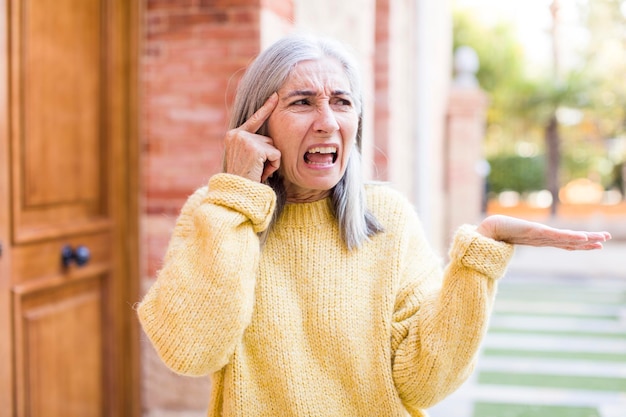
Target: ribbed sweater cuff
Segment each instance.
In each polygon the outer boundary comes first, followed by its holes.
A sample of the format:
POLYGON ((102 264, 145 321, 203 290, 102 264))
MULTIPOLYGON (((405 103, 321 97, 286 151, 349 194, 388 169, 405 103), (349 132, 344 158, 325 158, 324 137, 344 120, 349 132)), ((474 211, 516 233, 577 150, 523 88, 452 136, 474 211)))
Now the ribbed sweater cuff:
POLYGON ((255 232, 258 233, 263 231, 268 227, 274 211, 276 203, 276 195, 271 187, 264 184, 252 181, 240 176, 223 173, 219 173, 210 178, 209 183, 209 190, 206 200, 211 203, 227 207, 239 212, 251 220, 255 232))
POLYGON ((476 231, 476 226, 470 225, 463 225, 456 232, 450 255, 450 259, 459 261, 464 266, 475 270, 493 279, 497 279, 503 276, 506 270, 507 266, 513 255, 514 249, 513 245, 486 237, 476 231))

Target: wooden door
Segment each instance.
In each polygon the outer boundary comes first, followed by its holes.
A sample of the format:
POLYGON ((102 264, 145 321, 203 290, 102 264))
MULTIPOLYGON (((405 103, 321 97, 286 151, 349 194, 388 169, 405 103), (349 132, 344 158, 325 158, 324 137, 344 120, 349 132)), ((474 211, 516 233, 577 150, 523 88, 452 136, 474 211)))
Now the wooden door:
POLYGON ((132 305, 137 299, 137 196, 135 110, 136 2, 123 0, 0 0, 0 51, 2 55, 0 66, 0 210, 0 337, 0 416, 84 417, 133 416, 139 411, 136 330, 132 305))

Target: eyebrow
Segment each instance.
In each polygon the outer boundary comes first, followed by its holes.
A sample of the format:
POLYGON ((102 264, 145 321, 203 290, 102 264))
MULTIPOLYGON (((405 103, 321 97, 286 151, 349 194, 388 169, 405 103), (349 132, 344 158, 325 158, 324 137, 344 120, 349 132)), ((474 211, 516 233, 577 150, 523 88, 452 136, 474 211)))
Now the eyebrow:
MULTIPOLYGON (((296 90, 289 92, 285 97, 285 98, 289 98, 297 96, 308 96, 306 97, 318 95, 315 91, 309 90, 296 90)), ((331 92, 332 97, 333 96, 347 96, 351 97, 352 96, 350 92, 343 90, 335 90, 331 92)))

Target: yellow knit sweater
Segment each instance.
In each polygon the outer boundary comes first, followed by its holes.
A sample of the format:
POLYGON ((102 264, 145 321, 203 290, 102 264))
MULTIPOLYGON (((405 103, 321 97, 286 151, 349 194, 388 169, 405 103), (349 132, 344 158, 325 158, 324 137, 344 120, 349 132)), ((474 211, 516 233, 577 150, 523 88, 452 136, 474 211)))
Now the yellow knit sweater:
POLYGON ((413 207, 398 193, 385 186, 373 185, 367 188, 368 206, 386 230, 351 252, 343 244, 328 200, 302 204, 288 204, 261 250, 257 233, 266 228, 275 207, 275 194, 269 187, 233 175, 218 174, 189 198, 178 219, 161 272, 138 308, 140 322, 164 362, 174 371, 188 375, 213 374, 209 416, 264 416, 341 417, 426 415, 425 410, 453 392, 472 372, 475 355, 486 329, 498 279, 503 274, 513 246, 480 236, 472 226, 463 226, 457 231, 450 253, 451 262, 444 271, 428 245, 413 207))

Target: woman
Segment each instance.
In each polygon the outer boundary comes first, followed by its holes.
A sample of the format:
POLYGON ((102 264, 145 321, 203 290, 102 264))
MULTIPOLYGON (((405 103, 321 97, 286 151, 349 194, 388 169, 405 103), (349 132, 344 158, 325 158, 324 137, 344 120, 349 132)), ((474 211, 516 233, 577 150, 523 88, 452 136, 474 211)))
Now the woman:
POLYGON ((610 234, 566 231, 503 216, 490 216, 477 227, 466 225, 457 230, 450 252, 450 263, 443 272, 438 259, 430 249, 413 208, 404 198, 386 186, 362 184, 359 153, 362 109, 358 74, 349 56, 335 43, 312 38, 292 37, 282 39, 260 55, 242 78, 235 102, 230 132, 226 133, 224 169, 190 197, 179 216, 159 277, 137 309, 142 325, 164 362, 174 371, 188 375, 213 375, 209 416, 383 416, 426 416, 425 410, 455 390, 471 374, 475 356, 487 326, 498 280, 504 273, 515 244, 581 249, 599 249, 610 234))

